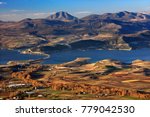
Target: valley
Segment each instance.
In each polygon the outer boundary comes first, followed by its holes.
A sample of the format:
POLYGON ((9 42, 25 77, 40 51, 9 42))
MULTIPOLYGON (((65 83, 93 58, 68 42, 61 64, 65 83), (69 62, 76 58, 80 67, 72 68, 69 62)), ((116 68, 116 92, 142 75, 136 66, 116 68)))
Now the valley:
POLYGON ((109 99, 116 100, 130 100, 137 99, 150 100, 150 58, 149 54, 150 42, 150 15, 145 13, 139 13, 123 11, 117 13, 93 14, 82 18, 78 18, 64 11, 60 11, 45 18, 33 19, 27 18, 20 21, 0 21, 0 51, 5 51, 0 56, 0 99, 5 100, 9 99, 12 100, 88 100, 105 100, 109 99))

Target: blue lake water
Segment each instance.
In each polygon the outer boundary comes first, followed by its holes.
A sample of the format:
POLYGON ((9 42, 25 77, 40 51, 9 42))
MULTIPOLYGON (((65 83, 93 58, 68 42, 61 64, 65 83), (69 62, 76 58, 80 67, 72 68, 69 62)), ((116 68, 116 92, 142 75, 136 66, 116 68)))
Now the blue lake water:
MULTIPOLYGON (((50 58, 47 59, 42 62, 42 63, 47 64, 57 64, 71 61, 79 57, 86 57, 91 58, 90 62, 94 62, 105 59, 111 59, 120 60, 120 61, 129 63, 134 60, 138 59, 145 60, 150 60, 150 48, 146 48, 148 49, 133 50, 129 51, 123 50, 84 50, 86 51, 78 50, 73 50, 57 52, 51 54, 50 58)), ((46 56, 38 55, 34 55, 26 54, 28 55, 22 54, 18 53, 20 52, 9 50, 0 50, 0 64, 5 64, 9 61, 16 60, 23 60, 36 59, 43 58, 46 56)))
POLYGON ((90 62, 94 62, 105 59, 111 59, 120 60, 120 61, 129 63, 133 61, 134 60, 138 59, 145 60, 150 60, 150 48, 145 48, 147 49, 133 50, 130 51, 126 50, 84 50, 86 51, 78 50, 74 50, 68 51, 58 52, 51 54, 51 57, 47 59, 42 63, 46 64, 50 64, 49 63, 53 64, 57 64, 66 62, 71 61, 79 57, 87 57, 91 58, 90 62))
POLYGON ((36 55, 26 54, 22 54, 16 50, 10 50, 2 49, 4 50, 0 50, 0 64, 5 64, 9 61, 25 60, 31 60, 32 59, 33 60, 45 57, 41 55, 36 55))

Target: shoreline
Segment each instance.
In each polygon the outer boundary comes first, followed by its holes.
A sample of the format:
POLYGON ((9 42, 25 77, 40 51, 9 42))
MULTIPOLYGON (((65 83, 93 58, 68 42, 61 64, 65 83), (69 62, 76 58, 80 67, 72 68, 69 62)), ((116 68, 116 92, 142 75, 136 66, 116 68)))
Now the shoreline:
MULTIPOLYGON (((45 60, 50 58, 51 56, 51 54, 47 54, 43 52, 30 51, 30 52, 26 50, 12 49, 6 49, 7 50, 17 51, 19 54, 32 55, 41 55, 43 56, 36 59, 21 60, 14 61, 16 60, 11 61, 11 60, 6 63, 0 65, 9 65, 15 63, 13 64, 18 63, 24 64, 22 63, 26 64, 24 63, 31 63, 29 62, 33 63, 38 61, 39 62, 40 61, 41 62, 45 60)), ((88 50, 82 49, 81 50, 77 49, 80 51, 95 50, 96 50, 100 51, 98 50, 103 51, 106 49, 86 49, 88 50)), ((110 50, 108 49, 105 51, 136 51, 134 50, 118 50, 114 49, 110 50)), ((115 59, 112 57, 113 58, 110 57, 105 59, 112 59, 117 60, 119 59, 115 59)), ((139 57, 140 58, 136 58, 135 60, 140 59, 141 60, 145 60, 143 57, 143 59, 139 57)), ((143 49, 143 50, 147 48, 143 48, 139 50, 142 50, 143 49)), ((5 50, 5 49, 1 49, 1 50, 5 50)), ((102 60, 104 59, 100 59, 98 60, 102 60)), ((47 63, 45 64, 49 64, 51 63, 47 63)), ((65 52, 67 51, 66 49, 65 52)), ((138 50, 137 48, 136 50, 138 50)), ((147 59, 146 61, 148 61, 147 59)))
POLYGON ((45 53, 39 52, 34 52, 26 53, 22 53, 24 52, 19 50, 17 51, 21 54, 30 55, 41 55, 46 56, 44 58, 34 59, 35 60, 30 59, 26 61, 30 64, 31 64, 35 62, 41 62, 51 57, 50 56, 50 55, 45 53))
POLYGON ((34 52, 30 53, 23 53, 22 50, 16 49, 8 49, 10 48, 7 49, 4 48, 0 49, 1 50, 9 50, 18 52, 19 54, 32 55, 42 55, 43 57, 44 58, 34 59, 22 60, 18 60, 14 61, 16 60, 8 61, 8 62, 4 64, 0 64, 2 66, 14 65, 25 64, 30 64, 37 61, 43 61, 51 57, 49 56, 51 55, 44 53, 42 53, 42 52, 38 54, 37 53, 35 54, 34 52))

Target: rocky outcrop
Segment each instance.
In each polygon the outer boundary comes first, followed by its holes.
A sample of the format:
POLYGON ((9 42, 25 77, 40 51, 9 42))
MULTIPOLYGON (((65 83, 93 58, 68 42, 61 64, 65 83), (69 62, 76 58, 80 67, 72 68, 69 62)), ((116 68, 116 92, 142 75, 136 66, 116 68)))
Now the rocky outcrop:
POLYGON ((127 43, 128 43, 129 46, 133 48, 132 49, 148 48, 150 47, 150 40, 149 42, 150 38, 149 40, 150 35, 150 31, 148 30, 143 30, 145 31, 140 31, 134 34, 127 35, 123 37, 124 42, 127 43))
POLYGON ((99 67, 112 66, 119 68, 125 67, 126 65, 126 64, 116 60, 109 59, 106 59, 99 61, 95 63, 95 67, 99 67))
POLYGON ((66 67, 79 67, 83 65, 90 63, 88 62, 90 58, 78 58, 73 61, 62 64, 59 66, 66 67))

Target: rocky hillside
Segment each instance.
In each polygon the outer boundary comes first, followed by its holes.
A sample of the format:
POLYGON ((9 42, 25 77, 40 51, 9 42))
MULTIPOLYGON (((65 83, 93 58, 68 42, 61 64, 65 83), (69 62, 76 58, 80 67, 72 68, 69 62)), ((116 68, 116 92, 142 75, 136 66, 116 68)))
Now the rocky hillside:
POLYGON ((146 13, 139 13, 124 11, 116 13, 107 13, 100 15, 90 15, 83 18, 81 19, 85 20, 89 20, 94 19, 92 20, 99 19, 107 19, 112 20, 127 21, 125 22, 130 21, 145 21, 150 19, 150 15, 146 13))
POLYGON ((0 21, 0 44, 2 48, 37 48, 48 47, 52 47, 58 44, 68 45, 74 49, 87 49, 91 48, 112 49, 134 49, 139 48, 150 47, 150 40, 149 36, 150 26, 150 15, 142 13, 135 13, 126 11, 117 13, 109 13, 101 15, 92 15, 79 19, 65 12, 61 11, 54 14, 44 19, 25 19, 21 21, 17 22, 6 22, 0 21))

